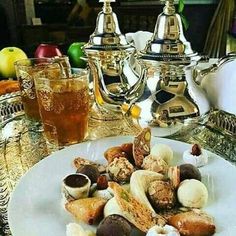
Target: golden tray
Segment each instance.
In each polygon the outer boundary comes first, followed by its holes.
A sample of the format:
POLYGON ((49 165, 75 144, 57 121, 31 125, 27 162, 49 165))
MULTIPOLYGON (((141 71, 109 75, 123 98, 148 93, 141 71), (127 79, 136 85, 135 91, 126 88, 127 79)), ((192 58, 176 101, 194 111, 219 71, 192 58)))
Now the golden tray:
POLYGON ((215 110, 210 113, 207 123, 207 125, 226 135, 229 135, 233 137, 234 138, 236 138, 236 116, 232 114, 219 110, 215 110))
POLYGON ((24 114, 24 110, 20 94, 22 93, 18 92, 15 92, 6 94, 0 96, 0 118, 1 126, 2 126, 15 118, 24 114))

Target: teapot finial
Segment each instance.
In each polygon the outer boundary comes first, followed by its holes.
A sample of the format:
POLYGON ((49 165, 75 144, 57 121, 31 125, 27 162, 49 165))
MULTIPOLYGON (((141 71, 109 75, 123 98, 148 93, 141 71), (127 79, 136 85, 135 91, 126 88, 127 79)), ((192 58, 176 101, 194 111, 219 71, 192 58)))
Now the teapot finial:
POLYGON ((104 2, 103 11, 104 13, 108 14, 112 12, 111 4, 109 3, 117 1, 115 0, 99 0, 99 2, 104 2))
POLYGON ((167 15, 171 15, 175 14, 175 11, 174 0, 166 0, 164 9, 164 13, 167 15))
POLYGON ((112 7, 111 6, 111 2, 115 2, 115 0, 99 0, 99 2, 103 2, 103 7, 102 11, 100 11, 97 17, 95 30, 91 36, 90 34, 90 38, 88 43, 85 47, 85 49, 99 49, 103 50, 104 48, 109 49, 125 48, 130 47, 124 35, 121 33, 118 20, 116 15, 113 11, 112 7))
POLYGON ((190 43, 186 39, 183 31, 183 27, 180 15, 175 10, 174 0, 165 0, 165 5, 162 13, 158 15, 157 21, 155 27, 153 35, 150 41, 147 42, 145 50, 141 52, 141 56, 149 59, 153 61, 159 61, 164 59, 169 61, 190 60, 192 59, 189 57, 195 57, 197 54, 193 51, 190 43))

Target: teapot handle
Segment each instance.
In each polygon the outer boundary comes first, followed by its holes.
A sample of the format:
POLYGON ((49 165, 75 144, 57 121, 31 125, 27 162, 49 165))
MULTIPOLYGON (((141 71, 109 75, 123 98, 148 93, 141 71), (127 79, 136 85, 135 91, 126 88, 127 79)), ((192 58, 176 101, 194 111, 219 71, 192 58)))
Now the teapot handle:
MULTIPOLYGON (((94 62, 97 66, 97 68, 99 75, 100 79, 99 84, 107 98, 108 98, 114 101, 118 104, 122 101, 125 103, 129 103, 131 104, 133 103, 138 99, 137 94, 143 93, 143 91, 145 87, 146 80, 147 68, 143 66, 141 70, 140 76, 137 82, 132 86, 126 89, 128 89, 129 90, 123 93, 122 91, 120 94, 115 94, 109 91, 106 86, 102 73, 100 62, 98 59, 94 58, 94 62)), ((127 83, 127 79, 125 75, 122 73, 124 65, 124 64, 123 60, 120 64, 121 69, 120 70, 120 75, 123 83, 125 84, 127 83)))
POLYGON ((224 64, 236 59, 236 52, 231 52, 229 53, 221 58, 220 58, 219 62, 218 67, 222 66, 224 64))
POLYGON ((231 52, 229 53, 218 60, 218 63, 215 63, 213 64, 209 67, 205 69, 195 69, 194 74, 195 81, 199 86, 201 83, 201 82, 206 75, 210 73, 214 72, 220 67, 223 65, 236 59, 236 52, 231 52))

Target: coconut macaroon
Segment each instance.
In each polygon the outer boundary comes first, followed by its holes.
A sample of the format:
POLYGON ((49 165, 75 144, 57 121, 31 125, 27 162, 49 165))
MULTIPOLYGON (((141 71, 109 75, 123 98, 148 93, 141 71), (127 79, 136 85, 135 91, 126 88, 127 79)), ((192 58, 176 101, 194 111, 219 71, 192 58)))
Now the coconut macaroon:
POLYGON ((151 149, 150 155, 151 154, 155 156, 159 156, 158 157, 163 159, 169 166, 173 158, 173 151, 170 146, 169 146, 165 144, 155 144, 151 149))
POLYGON ((66 236, 76 236, 80 235, 87 236, 95 236, 95 233, 89 230, 85 230, 82 226, 76 223, 69 223, 66 227, 66 236))
POLYGON ((181 182, 177 191, 177 194, 178 200, 184 207, 197 208, 201 208, 205 206, 208 200, 208 191, 205 185, 201 182, 195 179, 188 179, 181 182))
POLYGON ((119 157, 121 158, 116 158, 108 165, 107 170, 111 179, 115 181, 120 183, 124 183, 128 182, 132 174, 135 170, 133 165, 125 158, 123 157, 119 157))
POLYGON ((157 156, 150 154, 144 158, 143 163, 141 167, 143 168, 141 169, 153 171, 162 174, 166 174, 168 170, 168 164, 161 158, 157 156))
POLYGON ((196 144, 194 144, 191 148, 191 149, 186 150, 183 154, 183 161, 186 163, 191 164, 197 167, 200 167, 206 165, 208 162, 208 155, 206 151, 201 149, 200 145, 196 144))
POLYGON ((165 226, 161 226, 157 225, 152 227, 153 228, 150 228, 146 235, 147 236, 180 236, 180 234, 178 230, 172 226, 166 224, 165 226))

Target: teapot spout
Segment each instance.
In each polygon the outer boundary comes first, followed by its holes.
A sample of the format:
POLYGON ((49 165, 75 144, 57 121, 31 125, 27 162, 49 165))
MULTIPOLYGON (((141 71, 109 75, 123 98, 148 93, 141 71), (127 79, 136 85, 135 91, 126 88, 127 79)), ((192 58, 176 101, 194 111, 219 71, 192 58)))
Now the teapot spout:
POLYGON ((147 78, 147 67, 143 64, 139 63, 141 62, 135 61, 135 62, 139 69, 139 72, 135 71, 135 69, 131 67, 128 61, 125 61, 124 67, 123 71, 121 75, 123 81, 128 81, 128 83, 130 86, 126 94, 126 101, 128 104, 132 104, 136 102, 143 94, 145 89, 147 78))
POLYGON ((123 60, 116 64, 116 67, 112 69, 106 64, 106 67, 102 66, 101 62, 95 58, 91 59, 93 60, 89 60, 89 65, 91 69, 92 74, 94 83, 94 90, 95 100, 97 104, 101 107, 106 108, 110 110, 120 111, 123 104, 132 104, 139 99, 142 95, 144 91, 146 82, 147 74, 147 68, 141 65, 140 66, 140 73, 136 72, 130 65, 128 59, 123 60))

